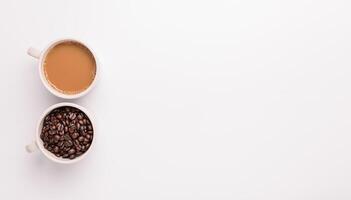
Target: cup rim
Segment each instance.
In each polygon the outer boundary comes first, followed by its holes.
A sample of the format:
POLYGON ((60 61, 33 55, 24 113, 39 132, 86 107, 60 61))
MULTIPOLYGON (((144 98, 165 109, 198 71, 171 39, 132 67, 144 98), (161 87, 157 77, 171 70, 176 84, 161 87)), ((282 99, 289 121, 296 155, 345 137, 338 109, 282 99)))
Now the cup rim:
POLYGON ((64 164, 70 164, 75 163, 81 160, 86 157, 86 155, 90 152, 95 140, 96 140, 96 127, 94 119, 92 115, 86 108, 81 106, 74 103, 66 102, 62 102, 50 106, 44 111, 38 121, 37 125, 36 136, 35 140, 38 147, 40 151, 44 154, 46 158, 57 163, 64 164), (88 150, 78 157, 74 159, 71 160, 57 157, 52 153, 44 148, 42 139, 40 137, 42 127, 42 123, 47 114, 48 114, 53 110, 60 107, 65 107, 63 106, 68 106, 76 108, 80 110, 86 114, 91 122, 94 131, 93 133, 94 135, 92 141, 88 150))
POLYGON ((39 62, 39 72, 40 78, 43 84, 48 91, 54 95, 60 98, 65 99, 76 99, 81 97, 84 96, 91 91, 93 87, 95 87, 99 74, 99 62, 95 52, 94 51, 87 43, 77 39, 71 38, 62 38, 53 41, 48 44, 41 53, 40 55, 39 62), (95 76, 91 84, 84 90, 83 91, 76 94, 65 94, 58 91, 58 90, 51 86, 47 79, 46 80, 44 69, 44 64, 45 58, 49 51, 55 46, 59 44, 68 41, 70 41, 79 43, 86 47, 92 54, 95 60, 95 68, 96 66, 95 76))

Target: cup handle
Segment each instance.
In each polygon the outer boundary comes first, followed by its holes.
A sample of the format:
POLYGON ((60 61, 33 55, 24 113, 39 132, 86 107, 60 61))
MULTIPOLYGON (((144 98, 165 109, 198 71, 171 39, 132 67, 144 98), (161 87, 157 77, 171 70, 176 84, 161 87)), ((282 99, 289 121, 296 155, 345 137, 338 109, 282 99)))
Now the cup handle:
POLYGON ((41 54, 41 51, 35 48, 31 47, 27 50, 27 54, 35 58, 39 59, 41 54))
POLYGON ((38 149, 38 145, 37 145, 36 141, 34 141, 30 144, 26 145, 26 147, 25 148, 27 152, 30 153, 34 152, 38 149))

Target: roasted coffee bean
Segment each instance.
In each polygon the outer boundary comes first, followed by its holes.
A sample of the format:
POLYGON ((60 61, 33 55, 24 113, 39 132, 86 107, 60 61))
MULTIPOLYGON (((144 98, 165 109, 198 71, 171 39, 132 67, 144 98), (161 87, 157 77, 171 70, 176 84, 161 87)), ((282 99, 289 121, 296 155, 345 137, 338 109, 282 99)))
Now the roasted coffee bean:
POLYGON ((79 151, 81 150, 81 146, 76 146, 76 150, 79 151))
POLYGON ((57 143, 59 141, 60 137, 59 135, 54 135, 54 141, 57 143))
POLYGON ((75 139, 74 141, 74 145, 77 146, 81 143, 77 140, 79 139, 75 139))
POLYGON ((72 135, 72 138, 75 139, 80 135, 76 132, 75 131, 72 135))
POLYGON ((62 147, 64 142, 62 141, 60 141, 57 145, 58 147, 62 147))
POLYGON ((85 138, 84 137, 83 144, 88 144, 90 142, 89 139, 85 138))
POLYGON ((87 134, 87 132, 83 131, 81 131, 81 135, 85 137, 87 134))
POLYGON ((76 128, 74 126, 70 126, 68 131, 69 133, 73 133, 74 132, 76 128))
POLYGON ((79 142, 83 142, 84 141, 84 137, 82 136, 81 135, 78 139, 79 142))
POLYGON ((56 126, 59 131, 62 131, 64 127, 63 126, 61 123, 58 123, 56 126))
POLYGON ((70 119, 73 120, 76 118, 76 114, 74 113, 70 113, 69 116, 70 119))
POLYGON ((64 146, 67 147, 71 147, 73 144, 71 140, 67 140, 64 142, 64 146))
POLYGON ((44 126, 42 130, 44 131, 44 132, 49 130, 49 127, 48 126, 44 126))
POLYGON ((69 150, 68 153, 69 154, 74 154, 76 152, 74 148, 73 148, 69 150))
POLYGON ((90 146, 93 139, 93 128, 89 119, 83 112, 75 108, 71 107, 61 107, 55 109, 48 114, 44 119, 42 129, 40 136, 41 140, 43 141, 43 145, 48 151, 52 152, 55 156, 70 159, 74 159, 82 154, 87 151, 90 146))

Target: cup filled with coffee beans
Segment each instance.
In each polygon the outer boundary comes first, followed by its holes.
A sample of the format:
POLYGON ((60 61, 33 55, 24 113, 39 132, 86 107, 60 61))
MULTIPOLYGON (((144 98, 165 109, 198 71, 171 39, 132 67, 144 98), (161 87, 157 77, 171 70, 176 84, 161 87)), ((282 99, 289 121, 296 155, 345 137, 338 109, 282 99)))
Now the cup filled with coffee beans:
POLYGON ((91 48, 89 48, 87 44, 75 39, 61 39, 50 43, 42 52, 34 48, 29 48, 27 52, 30 56, 39 59, 39 72, 41 80, 45 87, 53 94, 58 97, 66 99, 74 99, 86 95, 94 86, 98 76, 98 63, 96 55, 91 48))
POLYGON ((33 152, 39 149, 46 157, 55 162, 65 164, 70 164, 79 161, 85 157, 90 150, 95 139, 95 130, 92 115, 83 107, 73 103, 64 102, 53 105, 46 110, 44 112, 40 118, 37 127, 35 139, 32 144, 26 145, 26 150, 29 152, 33 152))

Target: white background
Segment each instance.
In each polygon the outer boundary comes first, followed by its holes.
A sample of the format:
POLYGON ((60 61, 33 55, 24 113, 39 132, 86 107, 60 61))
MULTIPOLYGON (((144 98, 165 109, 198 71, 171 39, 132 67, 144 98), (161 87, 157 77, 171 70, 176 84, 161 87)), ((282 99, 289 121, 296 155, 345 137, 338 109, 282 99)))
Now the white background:
POLYGON ((129 0, 91 1, 0 0, 0 37, 1 73, 0 86, 1 92, 0 199, 32 199, 39 200, 84 199, 88 200, 105 199, 149 199, 153 200, 178 199, 246 199, 288 200, 303 199, 314 200, 335 199, 342 200, 351 198, 351 22, 351 2, 347 0, 233 0, 229 1, 219 0, 129 0), (82 162, 69 166, 62 166, 51 162, 39 153, 27 154, 23 147, 33 139, 38 118, 47 107, 62 100, 50 95, 40 82, 36 60, 26 55, 28 46, 43 48, 48 42, 61 37, 74 37, 88 42, 96 51, 101 62, 101 78, 96 88, 87 96, 75 102, 89 109, 97 118, 96 142, 92 152, 82 162))

